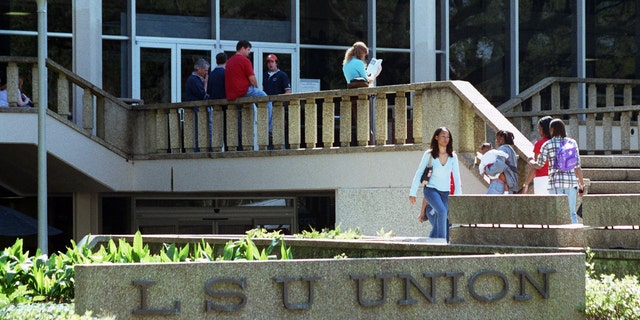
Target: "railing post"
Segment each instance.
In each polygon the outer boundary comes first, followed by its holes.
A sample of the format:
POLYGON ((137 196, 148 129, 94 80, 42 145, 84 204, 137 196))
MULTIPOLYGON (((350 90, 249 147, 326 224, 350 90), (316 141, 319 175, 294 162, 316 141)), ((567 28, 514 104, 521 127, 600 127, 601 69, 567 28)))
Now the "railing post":
POLYGON ((242 123, 241 131, 242 143, 243 150, 247 151, 254 149, 254 124, 255 126, 254 117, 254 113, 258 110, 254 110, 255 106, 252 104, 247 105, 243 104, 241 113, 242 123))
POLYGON ((168 118, 167 111, 162 109, 155 110, 155 130, 156 134, 155 139, 155 146, 156 152, 160 153, 165 152, 170 153, 169 139, 168 132, 169 127, 168 124, 168 118))
MULTIPOLYGON (((630 127, 632 112, 630 111, 626 111, 621 113, 620 121, 621 143, 621 149, 622 153, 627 154, 630 152, 630 137, 631 127, 630 127)), ((623 105, 628 106, 632 105, 632 89, 630 85, 624 85, 623 92, 623 105)))
POLYGON ((34 105, 34 106, 38 107, 39 105, 40 98, 39 97, 39 73, 37 64, 33 64, 31 73, 32 79, 32 93, 31 98, 34 105))
POLYGON ((340 147, 347 147, 351 144, 352 130, 352 104, 350 96, 342 96, 340 104, 340 147))
POLYGON ((229 105, 226 111, 227 127, 227 139, 226 143, 227 145, 227 149, 231 151, 237 151, 239 146, 239 138, 240 140, 239 131, 239 120, 240 122, 239 114, 241 114, 241 105, 229 105))
POLYGON ((96 114, 95 119, 96 135, 101 138, 105 138, 106 134, 105 129, 106 131, 105 122, 107 121, 105 113, 105 101, 104 97, 100 96, 96 96, 96 114))
POLYGON ((305 127, 305 143, 307 148, 315 148, 317 141, 317 119, 318 115, 317 112, 317 108, 315 98, 308 98, 305 103, 304 109, 305 127))
POLYGON ((58 73, 57 86, 57 113, 65 117, 69 117, 69 103, 70 99, 69 94, 69 84, 66 76, 62 73, 58 73))
POLYGON ((561 106, 560 103, 561 99, 560 94, 560 85, 557 83, 553 83, 551 86, 551 109, 555 111, 561 110, 561 106))
MULTIPOLYGON (((603 135, 603 148, 606 154, 611 154, 613 138, 612 137, 612 132, 613 112, 603 113, 602 123, 603 135)), ((606 107, 613 107, 615 104, 615 89, 613 84, 608 84, 606 88, 606 92, 605 96, 606 102, 606 107)))
MULTIPOLYGON (((395 144, 406 144, 407 140, 407 127, 408 123, 407 118, 407 103, 406 92, 402 91, 398 91, 395 96, 393 117, 395 144)), ((385 144, 388 129, 387 120, 387 98, 386 94, 378 94, 378 97, 376 101, 376 144, 385 144), (380 121, 380 117, 384 119, 384 122, 380 121)), ((394 144, 393 139, 392 138, 390 144, 394 144)))
POLYGON ((333 146, 335 134, 335 121, 334 116, 335 112, 335 108, 332 97, 328 97, 324 99, 322 107, 322 140, 324 148, 330 148, 333 146))
MULTIPOLYGON (((586 144, 590 154, 594 154, 594 152, 596 145, 596 130, 595 126, 596 120, 596 113, 588 113, 586 117, 586 144)), ((597 109, 597 88, 596 84, 591 83, 588 87, 588 102, 587 109, 592 110, 597 109)))
MULTIPOLYGON (((578 107, 579 96, 578 85, 575 83, 571 83, 569 89, 569 110, 578 110, 579 106, 578 107)), ((571 114, 569 122, 569 136, 572 137, 579 143, 579 131, 578 114, 571 114)))
POLYGON ((197 129, 196 125, 197 117, 197 107, 191 107, 183 109, 183 121, 182 125, 184 129, 182 131, 183 139, 183 143, 182 147, 184 152, 199 152, 197 144, 197 129))
POLYGON ((422 116, 424 108, 424 101, 426 101, 426 90, 422 89, 414 91, 412 110, 412 133, 413 139, 415 144, 419 144, 423 142, 423 130, 424 132, 423 123, 423 118, 422 116))
POLYGON ((197 135, 195 137, 197 142, 195 146, 196 152, 208 150, 209 135, 208 134, 208 117, 207 106, 193 108, 195 117, 194 123, 197 135))
POLYGON ((268 145, 268 134, 269 130, 268 126, 269 122, 268 113, 268 107, 267 102, 261 102, 255 104, 257 107, 257 138, 258 150, 266 150, 268 145))
POLYGON ((178 111, 174 108, 172 113, 172 109, 167 109, 168 133, 168 140, 169 144, 168 153, 180 152, 180 131, 178 111))
POLYGON ((285 149, 285 113, 284 102, 278 101, 273 103, 272 112, 272 142, 275 149, 285 149))
MULTIPOLYGON (((229 143, 224 141, 224 129, 225 131, 224 113, 230 111, 224 111, 222 106, 217 105, 210 108, 211 116, 211 133, 208 135, 211 140, 211 151, 217 152, 222 151, 225 143, 229 143)), ((231 113, 237 114, 234 109, 231 113)), ((237 128, 237 115, 235 123, 237 128)), ((227 118, 227 126, 229 125, 227 118)), ((237 133, 236 135, 236 142, 237 140, 237 133)), ((233 106, 230 108, 235 109, 233 106)), ((229 140, 229 138, 226 139, 229 140)))
MULTIPOLYGON (((93 96, 90 89, 84 89, 83 92, 82 102, 83 104, 82 121, 84 129, 90 132, 93 130, 94 124, 93 126, 94 118, 94 109, 93 96)), ((68 114, 68 109, 64 111, 68 114)), ((59 114, 62 110, 58 110, 59 114)), ((68 103, 67 106, 68 108, 68 103)))
POLYGON ((289 143, 291 149, 299 149, 301 146, 301 115, 300 100, 290 100, 288 108, 288 121, 289 143))
POLYGON ((370 136, 370 121, 369 98, 367 94, 362 94, 358 96, 357 105, 357 124, 356 122, 357 141, 359 146, 367 146, 369 142, 370 136))
POLYGON ((9 62, 7 68, 6 82, 7 84, 7 95, 8 105, 11 107, 16 107, 18 100, 18 94, 19 84, 18 86, 19 78, 19 70, 16 62, 9 62))
MULTIPOLYGON (((542 110, 541 105, 541 97, 540 93, 537 93, 532 96, 531 101, 531 107, 532 111, 537 113, 541 111, 542 110)), ((523 132, 524 135, 530 138, 534 138, 532 136, 532 132, 535 132, 537 135, 537 124, 539 120, 539 117, 535 116, 537 117, 532 117, 528 127, 526 133, 523 132)))

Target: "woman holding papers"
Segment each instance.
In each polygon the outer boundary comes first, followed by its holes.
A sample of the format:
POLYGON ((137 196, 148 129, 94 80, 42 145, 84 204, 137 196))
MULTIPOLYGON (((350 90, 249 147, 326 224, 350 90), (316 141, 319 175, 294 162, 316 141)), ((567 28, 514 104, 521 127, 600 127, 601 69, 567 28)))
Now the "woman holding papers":
POLYGON ((367 73, 367 69, 365 67, 365 60, 369 50, 365 43, 358 41, 353 46, 346 50, 343 62, 343 71, 347 84, 347 88, 352 88, 367 87, 371 85, 382 69, 381 64, 382 60, 378 60, 372 59, 372 67, 370 71, 375 71, 375 75, 373 72, 367 73), (375 67, 377 64, 377 70, 375 67))

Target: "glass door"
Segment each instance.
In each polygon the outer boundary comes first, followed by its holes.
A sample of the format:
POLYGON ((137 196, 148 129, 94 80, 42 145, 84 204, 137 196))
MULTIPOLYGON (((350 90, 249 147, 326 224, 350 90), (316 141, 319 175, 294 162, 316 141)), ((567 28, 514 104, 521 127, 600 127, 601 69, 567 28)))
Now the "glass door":
MULTIPOLYGON (((296 92, 299 76, 299 56, 295 54, 295 50, 293 46, 288 44, 264 43, 258 42, 251 42, 252 46, 251 53, 248 58, 252 61, 255 75, 260 89, 263 89, 263 77, 267 70, 266 59, 269 54, 275 54, 278 58, 278 65, 279 69, 287 73, 290 79, 292 87, 292 92, 296 92)), ((226 53, 229 58, 236 53, 235 47, 238 42, 224 41, 221 44, 221 49, 226 53)))
POLYGON ((188 39, 183 39, 179 42, 174 40, 162 38, 151 38, 139 37, 134 48, 134 60, 139 62, 134 64, 132 96, 143 100, 145 104, 154 103, 168 103, 181 102, 187 77, 192 73, 194 64, 198 59, 203 58, 211 65, 215 65, 213 50, 215 44, 211 41, 195 41, 188 39))
MULTIPOLYGON (((215 55, 222 50, 230 57, 235 54, 236 41, 222 41, 219 46, 212 40, 177 39, 145 37, 138 37, 133 52, 133 61, 139 62, 133 64, 133 81, 132 98, 143 99, 145 103, 173 103, 182 101, 184 89, 184 84, 188 76, 192 73, 194 64, 199 58, 204 58, 213 68, 215 64, 215 55)), ((292 87, 292 92, 297 92, 299 80, 299 57, 292 45, 282 44, 252 42, 252 52, 249 57, 253 64, 254 70, 259 87, 263 89, 263 77, 267 70, 266 61, 267 55, 272 54, 278 55, 278 68, 288 74, 292 87)))
POLYGON ((173 78, 176 71, 175 65, 172 63, 174 59, 174 50, 170 47, 143 47, 139 49, 139 64, 133 64, 138 66, 137 77, 134 76, 134 84, 132 92, 134 98, 142 99, 146 103, 166 103, 173 102, 174 91, 173 88, 175 85, 173 78))

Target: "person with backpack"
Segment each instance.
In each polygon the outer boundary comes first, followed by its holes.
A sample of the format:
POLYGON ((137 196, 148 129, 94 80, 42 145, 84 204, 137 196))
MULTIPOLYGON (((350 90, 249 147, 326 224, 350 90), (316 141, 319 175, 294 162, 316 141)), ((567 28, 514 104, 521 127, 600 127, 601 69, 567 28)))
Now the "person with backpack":
POLYGON ((578 145, 576 141, 566 136, 566 130, 564 122, 560 119, 554 119, 549 123, 551 139, 544 143, 536 160, 529 158, 529 164, 535 169, 541 169, 547 161, 549 161, 548 170, 548 189, 550 194, 564 194, 568 195, 570 213, 572 223, 577 225, 576 203, 578 194, 582 195, 584 188, 584 184, 580 160, 578 145))

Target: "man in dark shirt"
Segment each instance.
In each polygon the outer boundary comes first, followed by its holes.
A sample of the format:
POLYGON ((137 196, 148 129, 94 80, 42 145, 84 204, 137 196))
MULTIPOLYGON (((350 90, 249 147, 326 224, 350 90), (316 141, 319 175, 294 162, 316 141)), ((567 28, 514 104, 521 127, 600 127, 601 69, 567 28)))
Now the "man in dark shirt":
MULTIPOLYGON (((225 67, 227 60, 227 55, 223 52, 216 54, 216 66, 209 74, 208 78, 207 91, 210 99, 226 99, 225 84, 225 67)), ((213 135, 213 128, 212 124, 213 120, 213 110, 212 106, 207 108, 209 130, 208 135, 210 137, 209 150, 213 151, 212 143, 213 135)), ((226 105, 222 107, 223 113, 223 150, 226 149, 227 134, 226 131, 226 113, 227 107, 226 105)))
POLYGON ((225 65, 227 61, 227 55, 223 52, 216 54, 216 66, 210 73, 208 79, 208 83, 207 87, 208 89, 209 99, 226 99, 225 86, 225 65))
MULTIPOLYGON (((263 89, 267 95, 287 94, 291 93, 291 87, 290 80, 287 74, 278 68, 278 57, 274 54, 269 54, 266 59, 267 70, 263 77, 263 89)), ((269 149, 273 149, 272 138, 272 102, 268 102, 269 136, 269 149)))
POLYGON ((210 65, 207 61, 203 59, 199 59, 194 65, 194 70, 192 74, 187 78, 185 85, 185 94, 182 101, 191 101, 204 100, 208 98, 206 88, 207 82, 207 78, 209 70, 210 65))
POLYGON ((267 70, 268 69, 263 78, 263 87, 265 92, 269 95, 275 95, 280 94, 291 93, 291 87, 290 80, 287 74, 278 68, 278 57, 274 54, 269 54, 266 59, 267 70))

